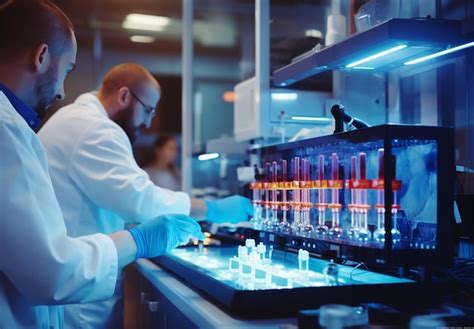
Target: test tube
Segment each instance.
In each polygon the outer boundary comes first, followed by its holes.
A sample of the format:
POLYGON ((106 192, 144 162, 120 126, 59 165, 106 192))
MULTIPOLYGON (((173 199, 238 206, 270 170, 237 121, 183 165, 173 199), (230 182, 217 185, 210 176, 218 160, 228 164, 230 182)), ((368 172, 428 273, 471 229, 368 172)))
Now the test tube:
POLYGON ((329 263, 324 267, 323 272, 323 276, 324 274, 325 281, 328 286, 332 286, 339 285, 338 275, 339 273, 339 269, 337 264, 331 259, 329 263))
MULTIPOLYGON (((301 202, 299 185, 296 188, 294 185, 293 192, 293 230, 297 233, 299 233, 300 223, 300 210, 301 202)), ((295 157, 293 163, 294 163, 293 174, 293 181, 298 183, 299 184, 300 179, 300 159, 299 157, 295 157)))
POLYGON ((270 223, 271 212, 270 203, 270 187, 269 187, 271 180, 271 165, 270 163, 266 163, 265 168, 265 179, 268 184, 267 188, 265 190, 265 200, 264 204, 265 212, 265 219, 263 223, 263 228, 266 229, 269 227, 270 223))
POLYGON ((276 230, 278 227, 278 216, 277 212, 278 212, 277 190, 276 184, 278 180, 277 162, 273 160, 272 165, 272 197, 272 201, 271 205, 272 211, 272 215, 270 219, 269 225, 268 225, 270 230, 276 230))
POLYGON ((255 248, 255 240, 253 239, 246 239, 245 244, 245 245, 247 252, 248 255, 252 255, 251 254, 255 248))
POLYGON ((300 272, 305 271, 309 271, 309 252, 305 250, 301 249, 299 249, 298 254, 298 267, 300 272))
POLYGON ((265 259, 266 247, 261 241, 257 246, 257 252, 259 256, 260 261, 262 261, 262 263, 265 259))
MULTIPOLYGON (((285 188, 283 188, 281 192, 282 192, 282 207, 281 205, 282 213, 282 220, 279 227, 281 231, 285 232, 289 231, 291 226, 290 225, 287 219, 287 212, 289 208, 287 202, 287 192, 285 188)), ((287 182, 287 160, 282 160, 281 162, 282 178, 282 182, 285 183, 287 182)))
MULTIPOLYGON (((318 225, 316 226, 316 230, 317 234, 323 235, 327 234, 328 228, 325 223, 325 212, 327 205, 325 198, 325 189, 321 186, 318 190, 318 202, 316 205, 318 212, 318 225)), ((324 180, 324 155, 319 155, 318 164, 318 179, 321 185, 322 184, 324 180)))
MULTIPOLYGON (((302 229, 305 235, 310 235, 313 230, 313 226, 311 225, 310 218, 311 201, 310 198, 310 190, 307 185, 302 191, 303 201, 302 199, 303 205, 303 210, 302 229)), ((303 180, 308 183, 310 180, 310 167, 308 159, 303 159, 303 180)))
MULTIPOLYGON (((377 188, 377 202, 376 206, 377 218, 377 228, 374 233, 374 239, 380 242, 385 242, 385 211, 384 189, 377 188)), ((381 147, 378 151, 378 180, 384 180, 384 149, 381 147)))
POLYGON ((253 190, 253 196, 252 200, 254 215, 253 213, 253 217, 250 222, 252 226, 253 227, 257 229, 261 229, 262 217, 262 205, 261 194, 261 190, 256 187, 258 186, 255 186, 253 190))
MULTIPOLYGON (((367 202, 367 188, 361 188, 357 190, 359 196, 358 200, 359 216, 359 240, 364 241, 368 241, 370 233, 368 229, 368 210, 369 206, 367 202)), ((359 172, 361 181, 366 181, 366 153, 360 151, 359 156, 359 172)))
MULTIPOLYGON (((397 243, 399 242, 401 238, 401 234, 397 226, 397 217, 399 207, 397 197, 397 192, 394 188, 393 192, 392 209, 391 208, 392 218, 392 231, 391 229, 393 243, 397 243)), ((396 159, 395 155, 392 155, 391 159, 392 169, 392 179, 395 180, 396 178, 396 159)))
MULTIPOLYGON (((357 219, 357 213, 358 209, 357 207, 356 190, 353 186, 350 190, 351 202, 348 207, 350 212, 351 221, 351 225, 348 231, 349 237, 353 239, 358 239, 359 226, 357 219)), ((357 179, 356 174, 356 156, 351 156, 350 161, 350 179, 353 183, 357 179)))
POLYGON ((331 158, 331 176, 333 184, 333 188, 331 190, 331 206, 330 204, 332 215, 332 225, 330 231, 329 229, 329 234, 334 237, 340 237, 343 232, 340 226, 339 221, 339 214, 341 206, 339 202, 339 189, 334 186, 339 180, 339 159, 336 153, 332 153, 331 158))

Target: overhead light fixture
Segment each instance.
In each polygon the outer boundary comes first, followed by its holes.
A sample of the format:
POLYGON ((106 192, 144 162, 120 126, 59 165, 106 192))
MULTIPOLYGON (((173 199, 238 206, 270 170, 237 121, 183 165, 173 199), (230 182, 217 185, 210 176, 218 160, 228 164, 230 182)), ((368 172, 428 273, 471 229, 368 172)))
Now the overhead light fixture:
POLYGON ((301 121, 322 122, 321 123, 331 122, 332 120, 331 118, 323 117, 302 116, 292 116, 291 118, 292 120, 301 121))
POLYGON ((219 157, 219 153, 205 153, 207 154, 202 154, 198 156, 198 160, 203 161, 205 161, 218 158, 219 157))
POLYGON ((144 30, 151 31, 162 31, 170 22, 170 18, 162 16, 149 15, 139 14, 132 13, 132 14, 127 15, 125 19, 122 24, 122 27, 126 29, 144 30))
POLYGON ((130 39, 132 42, 141 43, 153 43, 156 39, 156 38, 152 36, 134 35, 135 36, 131 36, 130 39))
POLYGON ((351 68, 359 66, 361 64, 363 64, 379 58, 385 56, 403 49, 407 47, 407 45, 401 45, 394 47, 380 52, 362 59, 352 63, 346 65, 346 68, 351 68))
POLYGON ((468 42, 470 43, 462 44, 462 45, 451 48, 441 51, 425 56, 412 60, 405 62, 404 65, 411 65, 419 63, 436 58, 441 56, 468 48, 474 46, 474 42, 468 42))
POLYGON ((315 51, 307 52, 295 57, 290 63, 274 71, 272 75, 272 83, 277 86, 287 86, 315 75, 331 70, 335 70, 367 72, 385 72, 405 66, 422 62, 446 54, 473 46, 473 40, 466 40, 462 30, 462 22, 458 21, 441 19, 410 19, 392 18, 367 30, 363 31, 330 46, 315 51))
POLYGON ((308 37, 318 38, 322 38, 322 36, 323 36, 321 31, 316 29, 309 29, 305 30, 305 36, 308 37))
POLYGON ((352 69, 361 70, 372 70, 375 68, 373 67, 369 67, 359 66, 355 66, 351 68, 354 68, 352 69))
POLYGON ((292 101, 297 100, 298 96, 297 93, 271 93, 271 96, 272 100, 279 101, 292 101))

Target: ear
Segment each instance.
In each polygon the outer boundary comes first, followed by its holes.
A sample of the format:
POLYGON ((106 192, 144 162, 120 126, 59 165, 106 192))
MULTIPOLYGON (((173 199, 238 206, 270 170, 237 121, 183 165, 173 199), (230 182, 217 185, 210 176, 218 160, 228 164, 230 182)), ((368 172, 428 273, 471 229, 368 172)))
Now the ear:
POLYGON ((32 67, 35 72, 43 72, 47 70, 49 66, 50 57, 49 48, 47 44, 40 44, 33 49, 32 67))
POLYGON ((117 101, 121 108, 126 108, 129 106, 131 99, 131 94, 128 88, 126 87, 122 87, 118 90, 117 95, 117 101))

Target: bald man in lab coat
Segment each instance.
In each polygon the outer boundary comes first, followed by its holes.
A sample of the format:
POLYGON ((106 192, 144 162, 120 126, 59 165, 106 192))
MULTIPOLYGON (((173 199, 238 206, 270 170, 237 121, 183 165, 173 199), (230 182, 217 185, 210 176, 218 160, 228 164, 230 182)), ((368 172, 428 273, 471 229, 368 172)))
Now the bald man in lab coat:
MULTIPOLYGON (((72 236, 80 236, 97 232, 110 233, 124 228, 125 223, 134 222, 144 222, 162 214, 184 214, 203 218, 215 222, 237 222, 247 220, 252 214, 252 207, 249 200, 238 195, 215 201, 206 201, 190 198, 185 192, 176 192, 154 185, 147 173, 138 166, 133 156, 132 145, 141 126, 149 126, 154 115, 161 93, 160 85, 144 67, 133 63, 126 63, 114 67, 105 75, 101 87, 97 93, 86 93, 78 97, 74 103, 63 108, 53 115, 40 131, 39 136, 46 150, 53 184, 62 210, 65 215, 68 234, 72 236)), ((112 299, 99 303, 66 306, 65 323, 68 328, 100 328, 121 327, 121 288, 119 282, 116 293, 112 299)))

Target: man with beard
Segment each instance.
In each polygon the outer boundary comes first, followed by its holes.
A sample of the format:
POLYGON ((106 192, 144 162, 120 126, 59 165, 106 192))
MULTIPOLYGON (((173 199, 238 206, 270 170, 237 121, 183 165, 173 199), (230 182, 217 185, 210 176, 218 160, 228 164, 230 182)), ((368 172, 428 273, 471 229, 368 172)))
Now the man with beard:
POLYGON ((137 226, 129 231, 120 231, 109 235, 96 234, 75 238, 67 236, 63 217, 49 175, 45 152, 35 132, 46 109, 53 101, 64 97, 64 79, 75 66, 77 46, 71 22, 60 9, 47 0, 11 0, 0 6, 0 179, 2 185, 0 197, 0 328, 62 328, 62 308, 57 304, 87 302, 109 298, 114 292, 117 275, 125 265, 140 257, 155 257, 186 241, 192 236, 203 238, 199 225, 192 219, 184 215, 165 216, 137 226))
MULTIPOLYGON (((127 63, 112 68, 105 76, 98 92, 81 94, 75 102, 58 110, 40 130, 39 136, 46 150, 52 180, 60 205, 65 217, 68 234, 74 236, 96 233, 111 233, 124 228, 125 223, 144 222, 163 214, 187 214, 215 222, 236 222, 248 220, 253 210, 249 200, 237 195, 215 201, 206 201, 190 198, 185 192, 176 192, 155 186, 146 172, 139 167, 134 158, 131 144, 135 139, 141 126, 150 126, 161 92, 159 84, 145 68, 137 64, 127 63)), ((65 321, 67 327, 96 328, 112 328, 120 327, 121 315, 121 287, 117 287, 115 296, 106 302, 66 306, 65 321)))

